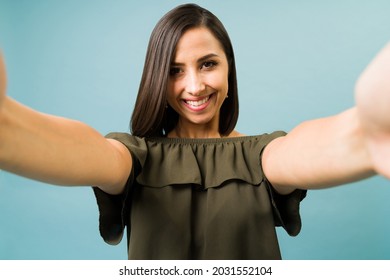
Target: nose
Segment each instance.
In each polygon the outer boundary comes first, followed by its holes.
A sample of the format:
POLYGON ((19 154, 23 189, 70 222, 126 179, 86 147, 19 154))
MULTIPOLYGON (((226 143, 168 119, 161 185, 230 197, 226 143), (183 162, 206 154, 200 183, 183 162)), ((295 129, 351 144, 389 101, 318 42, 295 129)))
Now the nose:
POLYGON ((190 94, 196 96, 201 94, 205 89, 205 85, 202 77, 201 74, 196 71, 191 71, 187 73, 186 78, 186 82, 185 91, 190 94))

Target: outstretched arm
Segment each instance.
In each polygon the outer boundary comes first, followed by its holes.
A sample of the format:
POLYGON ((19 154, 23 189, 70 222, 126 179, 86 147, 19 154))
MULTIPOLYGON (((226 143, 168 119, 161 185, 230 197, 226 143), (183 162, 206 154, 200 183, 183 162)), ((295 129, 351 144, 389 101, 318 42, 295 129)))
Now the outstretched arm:
POLYGON ((365 135, 367 146, 372 159, 373 166, 376 171, 390 179, 390 42, 386 47, 379 53, 361 75, 356 85, 356 100, 358 113, 365 135))
POLYGON ((6 77, 5 68, 2 57, 0 57, 0 168, 19 175, 45 182, 58 185, 73 185, 98 186, 103 190, 109 193, 116 194, 120 193, 123 189, 130 172, 132 164, 130 153, 124 145, 117 141, 106 139, 95 130, 80 122, 45 114, 38 112, 19 103, 6 96, 5 92, 6 84, 6 77))
POLYGON ((291 131, 287 136, 275 139, 266 148, 263 155, 263 164, 264 172, 279 193, 290 193, 295 187, 311 189, 330 187, 355 181, 380 173, 390 178, 390 63, 390 45, 387 45, 378 55, 362 74, 357 83, 356 88, 357 106, 335 116, 304 122, 291 131))

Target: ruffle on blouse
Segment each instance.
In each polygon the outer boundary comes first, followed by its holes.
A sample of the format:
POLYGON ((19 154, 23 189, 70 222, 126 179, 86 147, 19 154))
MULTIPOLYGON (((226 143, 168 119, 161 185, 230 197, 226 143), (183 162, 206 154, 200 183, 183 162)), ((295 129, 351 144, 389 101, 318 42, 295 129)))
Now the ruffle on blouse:
POLYGON ((133 171, 130 177, 124 194, 119 196, 109 195, 94 187, 94 190, 99 207, 100 215, 100 232, 104 240, 110 244, 118 244, 122 237, 127 215, 130 208, 131 186, 135 181, 141 186, 157 188, 168 186, 184 186, 189 184, 196 185, 205 189, 219 187, 231 180, 239 180, 244 181, 251 185, 257 186, 265 182, 269 192, 276 226, 283 226, 290 235, 295 236, 301 231, 301 221, 299 211, 300 201, 306 196, 306 191, 297 190, 289 195, 280 195, 276 193, 266 179, 262 171, 260 155, 265 146, 274 138, 285 135, 285 132, 275 132, 271 134, 232 138, 210 139, 153 138, 144 139, 124 133, 111 133, 105 137, 118 140, 128 147, 133 159, 133 171))
POLYGON ((146 151, 133 151, 136 158, 140 159, 140 165, 142 170, 147 170, 147 172, 143 172, 135 178, 139 184, 144 186, 160 188, 166 186, 192 184, 203 186, 205 189, 222 186, 224 182, 231 180, 241 180, 253 185, 259 185, 262 181, 264 177, 261 169, 259 156, 263 145, 255 136, 251 140, 241 141, 229 141, 230 139, 220 141, 210 140, 188 139, 184 141, 181 139, 151 139, 146 142, 147 156, 144 155, 146 151))

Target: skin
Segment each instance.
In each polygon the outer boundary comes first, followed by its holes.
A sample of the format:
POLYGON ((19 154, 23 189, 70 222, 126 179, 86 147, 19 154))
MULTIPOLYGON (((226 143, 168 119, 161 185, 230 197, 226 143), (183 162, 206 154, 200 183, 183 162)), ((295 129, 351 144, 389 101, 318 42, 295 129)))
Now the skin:
MULTIPOLYGON (((264 172, 277 191, 283 194, 293 191, 296 187, 312 189, 328 187, 365 178, 378 172, 390 178, 389 164, 383 159, 378 159, 380 153, 389 151, 390 124, 387 109, 390 105, 390 82, 387 76, 390 65, 390 46, 387 46, 369 66, 358 81, 356 89, 357 106, 334 116, 305 122, 299 125, 286 136, 275 139, 265 148, 262 159, 264 172), (372 143, 383 143, 373 150, 372 143)), ((17 102, 5 94, 6 82, 5 66, 1 57, 0 62, 0 168, 27 177, 59 185, 98 186, 107 193, 117 194, 122 192, 132 166, 132 160, 129 152, 124 145, 114 140, 107 140, 95 130, 80 122, 40 113, 17 102), (28 147, 19 139, 29 139, 28 147)), ((217 39, 206 28, 196 28, 186 32, 180 40, 172 68, 169 84, 168 104, 180 114, 178 126, 170 133, 169 137, 219 137, 217 126, 220 108, 226 97, 228 72, 226 58, 217 39), (210 96, 208 101, 195 110, 188 105, 183 104, 183 100, 196 102, 210 96), (209 63, 216 60, 218 64, 209 63)), ((229 137, 242 135, 235 131, 229 137)))
POLYGON ((211 32, 206 28, 195 28, 184 33, 177 46, 176 55, 172 64, 168 88, 168 103, 179 115, 178 124, 175 129, 168 134, 168 137, 203 138, 217 138, 221 137, 218 132, 220 113, 220 108, 227 97, 228 87, 228 75, 229 69, 227 59, 221 44, 216 40, 211 32))
POLYGON ((390 108, 390 84, 389 80, 390 70, 390 44, 387 44, 379 54, 374 59, 361 75, 356 85, 356 100, 360 121, 366 135, 366 141, 369 152, 371 156, 374 168, 378 173, 388 178, 390 177, 390 120, 389 116, 390 108))
POLYGON ((0 109, 1 111, 3 107, 2 104, 4 102, 6 91, 6 87, 7 87, 6 83, 7 78, 6 77, 6 71, 5 66, 3 62, 3 55, 0 51, 0 109))

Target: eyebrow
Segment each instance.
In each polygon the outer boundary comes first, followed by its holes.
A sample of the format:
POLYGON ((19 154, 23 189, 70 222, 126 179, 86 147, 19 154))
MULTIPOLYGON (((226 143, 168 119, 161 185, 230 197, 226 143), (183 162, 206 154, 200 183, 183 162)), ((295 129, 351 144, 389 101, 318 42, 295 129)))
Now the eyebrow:
MULTIPOLYGON (((199 58, 197 61, 199 63, 214 57, 218 57, 220 56, 214 53, 209 53, 211 54, 208 54, 199 58)), ((171 65, 176 66, 181 66, 185 64, 183 63, 173 61, 171 64, 171 65)))

